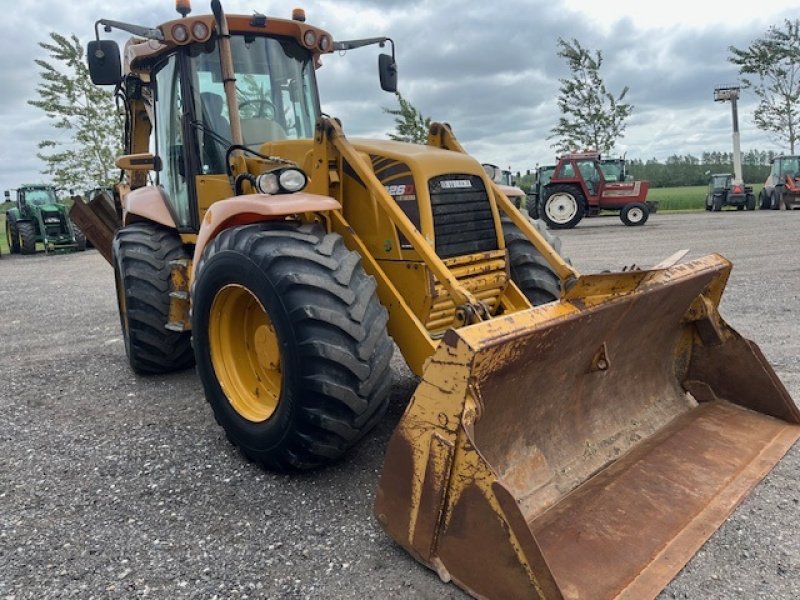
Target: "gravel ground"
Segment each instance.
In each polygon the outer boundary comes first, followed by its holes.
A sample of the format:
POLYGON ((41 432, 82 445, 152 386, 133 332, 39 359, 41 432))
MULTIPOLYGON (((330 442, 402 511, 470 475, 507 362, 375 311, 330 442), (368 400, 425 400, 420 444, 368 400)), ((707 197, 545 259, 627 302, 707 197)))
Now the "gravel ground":
MULTIPOLYGON (((398 353, 394 358, 394 388, 389 416, 341 464, 312 474, 292 477, 273 475, 248 464, 226 441, 203 400, 200 384, 192 371, 161 377, 136 377, 127 366, 118 323, 111 269, 96 251, 62 256, 9 257, 5 250, 0 263, 0 416, 0 598, 124 597, 191 598, 464 598, 459 589, 441 582, 392 543, 371 516, 371 503, 387 440, 416 384, 398 353)), ((766 212, 748 213, 657 214, 642 228, 625 228, 617 218, 590 219, 562 234, 563 250, 583 272, 652 264, 682 248, 691 248, 691 257, 718 250, 736 264, 722 307, 725 318, 742 333, 758 342, 795 399, 800 398, 800 323, 794 316, 800 297, 800 263, 794 258, 800 238, 800 213, 766 212)), ((663 592, 661 598, 800 598, 800 447, 795 447, 663 592)))

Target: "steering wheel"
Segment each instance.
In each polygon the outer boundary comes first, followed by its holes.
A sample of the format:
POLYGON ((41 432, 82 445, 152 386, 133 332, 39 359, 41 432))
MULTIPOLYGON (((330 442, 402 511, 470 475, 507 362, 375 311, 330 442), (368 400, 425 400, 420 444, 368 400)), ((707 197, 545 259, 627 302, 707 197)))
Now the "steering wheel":
POLYGON ((258 111, 254 116, 257 118, 267 118, 273 120, 277 112, 273 103, 268 98, 259 98, 255 99, 242 101, 239 105, 240 110, 247 106, 256 105, 258 106, 258 111))

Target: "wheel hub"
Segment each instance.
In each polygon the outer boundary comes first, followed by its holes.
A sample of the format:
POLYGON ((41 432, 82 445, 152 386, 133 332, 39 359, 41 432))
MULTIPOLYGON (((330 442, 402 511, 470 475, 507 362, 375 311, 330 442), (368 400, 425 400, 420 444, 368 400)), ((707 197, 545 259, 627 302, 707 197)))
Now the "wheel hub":
POLYGON ((636 207, 631 209, 628 213, 628 218, 631 222, 636 223, 640 222, 643 218, 644 214, 641 208, 636 207))
POLYGON ((246 288, 240 285, 231 284, 223 287, 217 293, 212 304, 209 325, 209 340, 212 363, 217 379, 233 409, 244 419, 254 422, 263 422, 272 416, 279 403, 283 379, 279 340, 275 328, 261 302, 246 288))
POLYGON ((548 199, 546 209, 548 215, 551 220, 560 224, 569 222, 576 214, 578 210, 577 202, 573 196, 563 193, 558 193, 553 195, 548 199))

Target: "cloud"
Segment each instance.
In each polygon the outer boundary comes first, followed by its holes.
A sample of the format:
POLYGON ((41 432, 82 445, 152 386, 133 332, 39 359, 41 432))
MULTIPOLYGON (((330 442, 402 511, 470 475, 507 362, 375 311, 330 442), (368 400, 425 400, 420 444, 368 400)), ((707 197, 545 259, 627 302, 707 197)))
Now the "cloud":
MULTIPOLYGON (((426 116, 451 123, 461 142, 479 159, 523 170, 554 159, 549 132, 557 121, 558 78, 569 76, 563 60, 556 55, 557 38, 578 38, 584 46, 604 52, 603 77, 612 92, 630 87, 628 99, 636 107, 620 146, 631 157, 657 157, 731 148, 730 106, 713 103, 713 85, 736 80, 736 70, 727 61, 728 45, 745 47, 772 24, 791 12, 789 3, 772 5, 772 13, 732 20, 722 14, 692 21, 689 13, 678 20, 642 21, 633 3, 618 17, 603 16, 600 5, 517 0, 500 3, 465 3, 459 0, 321 0, 306 8, 308 20, 330 31, 337 40, 387 35, 395 41, 402 93, 426 116)), ((5 134, 0 156, 0 187, 14 187, 23 181, 42 179, 35 146, 39 140, 53 137, 53 128, 39 111, 25 102, 35 94, 38 75, 32 59, 46 57, 36 42, 46 40, 49 30, 77 34, 85 43, 94 37, 94 22, 102 17, 152 26, 176 17, 171 0, 148 0, 110 5, 105 1, 93 0, 69 4, 22 0, 6 13, 6 36, 0 61, 5 83, 0 99, 0 124, 5 134)), ((389 50, 370 47, 324 57, 324 66, 318 73, 323 110, 341 119, 349 136, 383 136, 393 128, 393 118, 380 109, 397 105, 394 97, 379 90, 377 71, 377 53, 389 50)), ((745 94, 740 105, 741 142, 745 148, 778 149, 767 135, 753 128, 754 99, 745 94)), ((279 17, 288 17, 297 0, 270 1, 269 13, 279 17)), ((251 13, 254 5, 243 0, 224 1, 227 13, 251 13)), ((194 2, 195 14, 209 11, 205 3, 194 2)))

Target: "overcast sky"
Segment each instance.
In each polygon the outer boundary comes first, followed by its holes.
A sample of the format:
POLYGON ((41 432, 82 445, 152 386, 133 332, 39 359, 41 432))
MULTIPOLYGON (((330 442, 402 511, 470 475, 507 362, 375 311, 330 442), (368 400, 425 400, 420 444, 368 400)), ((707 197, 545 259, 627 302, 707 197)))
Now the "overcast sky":
MULTIPOLYGON (((737 81, 737 70, 727 62, 729 45, 744 47, 785 18, 797 18, 797 0, 774 0, 766 4, 675 0, 663 2, 575 0, 481 2, 470 0, 270 0, 223 0, 226 12, 250 14, 254 11, 287 18, 296 5, 305 8, 308 21, 326 29, 338 40, 386 35, 396 40, 400 92, 426 116, 450 123, 463 145, 480 160, 522 170, 553 160, 554 152, 546 138, 557 121, 558 78, 569 76, 564 61, 556 55, 557 38, 576 38, 586 47, 604 52, 602 74, 611 92, 630 86, 628 99, 635 107, 619 149, 631 158, 665 158, 671 155, 731 149, 731 106, 712 102, 713 86, 737 81)), ((34 97, 38 75, 33 59, 47 57, 36 43, 47 39, 48 32, 75 33, 85 42, 93 37, 93 23, 101 17, 153 26, 176 17, 172 0, 54 2, 50 0, 17 0, 12 11, 6 9, 0 66, 3 76, 0 111, 3 142, 0 146, 0 188, 16 187, 19 183, 45 180, 36 153, 36 142, 57 135, 42 112, 25 102, 34 97)), ((395 97, 380 90, 377 74, 377 48, 371 47, 325 57, 318 74, 323 110, 340 118, 349 136, 385 137, 394 122, 380 107, 395 107, 395 97)), ((752 125, 753 96, 746 92, 739 105, 742 149, 787 150, 752 125)), ((193 1, 195 14, 209 12, 208 3, 193 1)))

